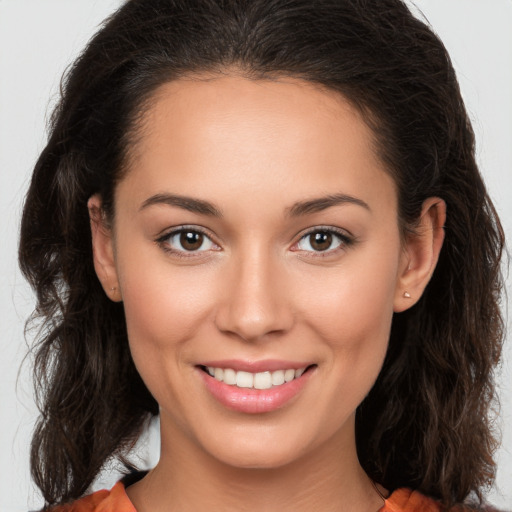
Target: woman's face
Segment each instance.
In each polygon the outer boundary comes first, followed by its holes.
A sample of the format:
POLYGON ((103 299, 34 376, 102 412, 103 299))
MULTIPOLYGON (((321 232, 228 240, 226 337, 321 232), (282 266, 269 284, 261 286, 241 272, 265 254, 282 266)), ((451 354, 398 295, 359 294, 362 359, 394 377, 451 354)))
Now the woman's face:
POLYGON ((332 442, 354 444, 354 412, 376 380, 385 357, 393 311, 405 308, 400 277, 409 261, 398 231, 396 186, 373 151, 372 134, 354 108, 338 95, 297 80, 252 81, 234 76, 205 80, 182 79, 162 86, 145 114, 126 176, 116 189, 113 240, 114 270, 103 269, 118 287, 118 298, 124 302, 130 346, 137 369, 161 408, 162 435, 183 440, 219 460, 241 467, 278 467, 332 442))

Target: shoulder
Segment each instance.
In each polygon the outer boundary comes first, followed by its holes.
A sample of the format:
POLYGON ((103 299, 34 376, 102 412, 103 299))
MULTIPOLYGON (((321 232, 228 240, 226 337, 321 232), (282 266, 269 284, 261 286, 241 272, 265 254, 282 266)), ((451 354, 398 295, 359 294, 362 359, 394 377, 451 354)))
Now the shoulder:
MULTIPOLYGON (((71 503, 52 508, 49 512, 137 512, 126 493, 123 481, 119 481, 110 491, 106 490, 101 490, 71 503)), ((394 491, 385 501, 384 505, 379 512, 442 512, 442 507, 439 502, 420 493, 406 488, 402 488, 394 491)), ((471 509, 466 509, 459 507, 451 510, 454 512, 470 512, 471 509)), ((488 508, 486 512, 492 512, 496 509, 488 508)))
POLYGON ((62 505, 51 509, 47 512, 137 512, 129 499, 126 493, 124 484, 121 480, 110 490, 101 490, 71 503, 62 505))
MULTIPOLYGON (((420 492, 402 488, 394 491, 385 501, 385 505, 381 508, 379 512, 442 512, 447 509, 442 507, 441 503, 420 493, 420 492)), ((479 510, 482 512, 500 512, 492 507, 486 507, 479 509, 459 505, 450 509, 450 512, 475 512, 479 510)))
POLYGON ((441 512, 441 506, 439 502, 425 496, 419 492, 404 488, 395 490, 385 501, 385 503, 380 512, 441 512))

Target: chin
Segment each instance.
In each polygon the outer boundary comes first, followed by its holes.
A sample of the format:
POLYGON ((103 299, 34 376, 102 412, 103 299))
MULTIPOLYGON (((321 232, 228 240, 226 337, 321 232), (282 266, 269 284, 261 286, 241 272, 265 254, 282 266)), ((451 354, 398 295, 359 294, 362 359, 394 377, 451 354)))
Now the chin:
POLYGON ((264 449, 262 450, 260 446, 259 449, 240 451, 237 453, 222 453, 214 454, 219 461, 229 466, 241 469, 256 470, 267 470, 276 469, 292 463, 297 459, 297 452, 293 450, 283 451, 278 452, 264 449))
POLYGON ((203 444, 203 448, 213 457, 222 463, 232 467, 243 469, 276 469, 290 464, 303 458, 307 453, 316 451, 317 443, 311 443, 310 440, 304 439, 299 436, 290 436, 288 432, 284 435, 278 435, 269 428, 262 427, 263 432, 256 433, 252 429, 233 435, 227 436, 222 441, 217 437, 203 444))

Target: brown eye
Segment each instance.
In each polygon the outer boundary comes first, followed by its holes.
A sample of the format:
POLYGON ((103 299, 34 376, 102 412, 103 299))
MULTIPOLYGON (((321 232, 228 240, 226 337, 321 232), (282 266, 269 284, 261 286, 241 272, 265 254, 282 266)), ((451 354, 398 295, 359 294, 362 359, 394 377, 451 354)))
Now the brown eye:
POLYGON ((159 239, 159 243, 167 250, 177 253, 202 253, 217 248, 217 247, 207 235, 198 230, 181 228, 159 239))
POLYGON ((317 232, 309 235, 311 247, 316 251, 324 251, 330 248, 332 243, 333 237, 331 233, 325 232, 317 232))
POLYGON ((182 248, 188 251, 195 251, 201 248, 203 244, 204 239, 204 235, 202 233, 190 231, 183 231, 180 235, 180 243, 182 248))
POLYGON ((327 229, 323 230, 318 230, 309 232, 301 238, 297 245, 298 249, 302 251, 317 252, 330 252, 335 250, 341 246, 349 246, 352 240, 347 236, 336 231, 327 229))

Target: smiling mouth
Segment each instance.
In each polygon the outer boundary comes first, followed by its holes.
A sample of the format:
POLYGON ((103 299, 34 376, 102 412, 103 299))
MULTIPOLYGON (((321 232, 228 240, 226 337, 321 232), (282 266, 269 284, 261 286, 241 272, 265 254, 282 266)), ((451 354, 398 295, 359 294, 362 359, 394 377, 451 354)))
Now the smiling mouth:
POLYGON ((305 373, 317 365, 310 365, 305 367, 297 369, 287 369, 272 371, 267 371, 255 373, 244 371, 236 371, 230 368, 222 368, 207 366, 199 366, 203 371, 208 374, 216 380, 223 383, 240 388, 263 390, 281 386, 301 377, 305 373))

